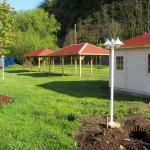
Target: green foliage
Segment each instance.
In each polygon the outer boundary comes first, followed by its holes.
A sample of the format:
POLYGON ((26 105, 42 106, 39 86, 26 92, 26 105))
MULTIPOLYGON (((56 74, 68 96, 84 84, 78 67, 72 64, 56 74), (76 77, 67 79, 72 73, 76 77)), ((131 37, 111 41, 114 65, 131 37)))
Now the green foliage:
POLYGON ((8 52, 8 50, 6 50, 7 47, 13 44, 14 40, 13 30, 14 22, 14 18, 16 13, 14 9, 10 7, 7 3, 7 0, 5 0, 1 3, 0 4, 0 55, 7 54, 8 52))
POLYGON ((121 25, 122 24, 118 24, 120 23, 114 21, 113 19, 112 22, 108 23, 107 29, 106 32, 106 36, 110 39, 114 38, 114 39, 119 36, 120 36, 122 32, 121 25))
POLYGON ((40 7, 44 8, 47 12, 55 14, 57 19, 62 25, 62 29, 59 33, 59 40, 72 43, 73 36, 72 31, 74 24, 77 24, 78 34, 77 33, 78 38, 78 42, 83 42, 90 35, 95 36, 97 42, 102 41, 103 43, 105 39, 109 37, 111 38, 114 37, 119 36, 123 39, 129 38, 146 32, 150 33, 150 1, 148 0, 111 0, 74 0, 45 0, 40 7))
POLYGON ((26 52, 28 52, 36 49, 45 48, 50 48, 55 50, 57 46, 56 45, 57 39, 56 35, 58 31, 59 29, 60 31, 60 26, 57 22, 54 16, 55 15, 48 15, 44 10, 40 9, 34 9, 36 10, 31 10, 23 12, 19 12, 16 17, 15 20, 15 29, 16 43, 12 49, 13 53, 18 54, 23 54, 26 52))
POLYGON ((81 41, 85 43, 88 43, 95 44, 96 46, 97 42, 96 37, 94 35, 90 34, 82 37, 80 37, 79 41, 81 41))
POLYGON ((71 44, 75 44, 75 32, 72 28, 68 33, 65 38, 65 43, 63 44, 67 45, 71 44))

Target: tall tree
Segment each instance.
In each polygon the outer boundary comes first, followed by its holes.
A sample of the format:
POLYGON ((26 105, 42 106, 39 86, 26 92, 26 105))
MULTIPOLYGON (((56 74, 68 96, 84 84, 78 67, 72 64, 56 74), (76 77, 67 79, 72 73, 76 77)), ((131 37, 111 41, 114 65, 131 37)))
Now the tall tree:
POLYGON ((34 9, 36 10, 32 10, 20 12, 18 13, 15 19, 15 29, 16 43, 13 48, 13 51, 17 54, 22 54, 29 51, 41 48, 47 48, 56 49, 57 39, 56 35, 59 30, 60 30, 60 26, 57 22, 54 15, 50 15, 43 10, 44 9, 34 9))
POLYGON ((107 37, 113 37, 117 35, 119 35, 124 39, 137 35, 141 34, 145 32, 150 32, 150 0, 93 0, 56 0, 45 0, 40 7, 44 8, 47 11, 56 15, 56 17, 61 24, 62 28, 61 32, 59 32, 59 39, 61 39, 64 43, 64 39, 65 40, 69 41, 68 37, 70 37, 74 35, 70 33, 73 28, 74 24, 79 24, 77 25, 78 29, 78 36, 80 42, 81 40, 82 39, 86 39, 83 37, 87 37, 87 34, 91 36, 91 34, 95 36, 98 41, 102 40, 107 37), (89 19, 87 18, 91 18, 92 20, 88 25, 83 23, 89 19), (66 36, 67 34, 67 38, 63 38, 66 36))
POLYGON ((14 24, 14 18, 16 13, 14 9, 8 5, 7 0, 5 0, 1 3, 0 4, 0 55, 7 54, 8 52, 8 50, 6 48, 12 44, 13 44, 14 40, 13 30, 14 24))

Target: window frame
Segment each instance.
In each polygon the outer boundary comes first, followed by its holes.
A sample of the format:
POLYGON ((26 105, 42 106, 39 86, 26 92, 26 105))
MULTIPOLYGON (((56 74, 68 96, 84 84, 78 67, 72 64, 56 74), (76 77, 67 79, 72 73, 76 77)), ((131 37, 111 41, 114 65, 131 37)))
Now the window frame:
POLYGON ((118 55, 117 57, 116 55, 116 70, 119 71, 124 71, 124 56, 122 56, 118 55))

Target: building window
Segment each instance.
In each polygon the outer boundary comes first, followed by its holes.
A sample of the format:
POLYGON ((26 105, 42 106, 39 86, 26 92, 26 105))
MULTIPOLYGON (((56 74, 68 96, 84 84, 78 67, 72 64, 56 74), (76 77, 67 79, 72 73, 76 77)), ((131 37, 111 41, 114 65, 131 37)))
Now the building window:
POLYGON ((123 70, 124 68, 124 57, 122 56, 117 56, 116 59, 116 69, 119 70, 123 70))
POLYGON ((150 54, 148 54, 148 73, 150 73, 150 54))

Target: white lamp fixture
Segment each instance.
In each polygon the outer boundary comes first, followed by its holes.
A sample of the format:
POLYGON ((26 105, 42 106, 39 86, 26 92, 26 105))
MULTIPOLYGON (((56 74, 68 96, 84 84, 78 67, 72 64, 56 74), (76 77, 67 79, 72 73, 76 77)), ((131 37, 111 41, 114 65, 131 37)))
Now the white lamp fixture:
POLYGON ((105 47, 109 49, 111 45, 111 42, 109 40, 108 38, 104 44, 105 47))
POLYGON ((117 39, 117 40, 112 39, 110 42, 108 38, 104 44, 105 47, 107 48, 111 48, 111 94, 110 98, 111 100, 110 109, 110 117, 109 126, 113 128, 118 126, 114 121, 114 56, 115 58, 114 53, 114 48, 118 48, 122 45, 124 44, 119 40, 119 36, 117 39))

